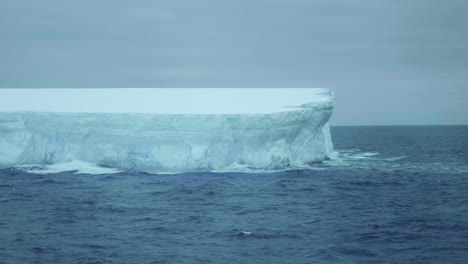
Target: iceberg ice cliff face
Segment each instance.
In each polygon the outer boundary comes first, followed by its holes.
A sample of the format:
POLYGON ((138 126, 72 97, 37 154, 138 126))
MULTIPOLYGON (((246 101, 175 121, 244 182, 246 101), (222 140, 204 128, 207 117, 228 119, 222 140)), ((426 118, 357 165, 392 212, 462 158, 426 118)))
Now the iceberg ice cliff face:
MULTIPOLYGON (((209 105, 212 100, 217 102, 226 100, 231 108, 228 110, 215 107, 211 110, 205 105, 202 112, 196 112, 197 106, 191 106, 196 110, 188 110, 184 113, 179 113, 180 107, 176 106, 173 114, 170 110, 141 113, 95 112, 58 112, 4 111, 0 112, 0 167, 30 164, 50 164, 63 163, 77 160, 125 170, 133 170, 154 173, 208 171, 235 171, 245 169, 283 169, 301 167, 324 160, 333 150, 328 123, 334 104, 332 92, 324 89, 228 89, 213 97, 208 97, 215 89, 192 89, 191 93, 200 93, 193 100, 204 100, 209 105), (249 111, 250 104, 238 98, 233 102, 229 101, 229 95, 234 94, 245 93, 249 103, 253 91, 264 96, 254 99, 258 103, 249 111), (265 103, 266 107, 262 109, 259 105, 270 99, 278 101, 277 105, 265 103)), ((174 99, 187 94, 187 89, 174 89, 174 99)))

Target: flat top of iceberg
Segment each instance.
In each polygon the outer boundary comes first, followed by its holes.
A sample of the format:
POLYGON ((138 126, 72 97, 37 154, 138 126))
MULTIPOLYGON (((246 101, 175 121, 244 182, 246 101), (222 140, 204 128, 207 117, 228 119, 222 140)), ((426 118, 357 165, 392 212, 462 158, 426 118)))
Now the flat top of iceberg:
POLYGON ((106 89, 0 89, 0 112, 32 111, 37 112, 77 112, 100 113, 147 113, 170 114, 254 114, 293 111, 301 108, 301 105, 315 102, 320 103, 333 102, 333 93, 328 89, 292 88, 192 88, 108 88, 106 89))

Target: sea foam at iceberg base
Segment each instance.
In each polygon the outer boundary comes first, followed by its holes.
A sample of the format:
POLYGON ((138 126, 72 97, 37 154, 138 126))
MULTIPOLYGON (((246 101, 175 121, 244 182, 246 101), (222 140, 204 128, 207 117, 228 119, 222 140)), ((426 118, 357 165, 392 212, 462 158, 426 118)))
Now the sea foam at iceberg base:
POLYGON ((64 164, 78 164, 89 163, 120 170, 160 173, 173 173, 207 171, 281 170, 307 166, 321 161, 334 154, 328 123, 334 106, 333 93, 327 89, 2 89, 0 93, 0 167, 64 164))

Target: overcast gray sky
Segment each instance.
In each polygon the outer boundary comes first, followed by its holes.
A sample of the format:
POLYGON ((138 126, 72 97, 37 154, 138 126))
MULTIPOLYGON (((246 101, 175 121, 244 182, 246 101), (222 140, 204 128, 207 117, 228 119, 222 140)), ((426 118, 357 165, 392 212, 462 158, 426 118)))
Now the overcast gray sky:
POLYGON ((130 1, 108 0, 84 1, 56 0, 16 0, 0 2, 0 87, 254 87, 326 87, 335 90, 337 98, 333 124, 339 125, 400 124, 468 124, 468 0, 208 0, 176 0, 166 1, 150 0, 130 1))

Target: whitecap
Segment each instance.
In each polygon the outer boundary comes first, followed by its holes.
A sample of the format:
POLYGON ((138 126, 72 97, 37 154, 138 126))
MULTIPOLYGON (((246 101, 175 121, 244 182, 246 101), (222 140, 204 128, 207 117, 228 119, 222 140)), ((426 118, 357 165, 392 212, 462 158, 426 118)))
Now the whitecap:
POLYGON ((408 156, 398 156, 400 157, 395 157, 385 158, 382 160, 393 162, 408 158, 408 156))
POLYGON ((15 167, 18 169, 29 173, 38 174, 51 174, 70 171, 75 171, 74 174, 93 174, 97 175, 102 174, 110 174, 122 172, 114 168, 104 167, 98 165, 93 163, 89 163, 77 160, 73 161, 62 163, 47 165, 22 165, 15 167))
POLYGON ((350 159, 367 159, 381 154, 377 152, 363 152, 365 153, 361 153, 352 155, 345 155, 345 158, 350 159))

